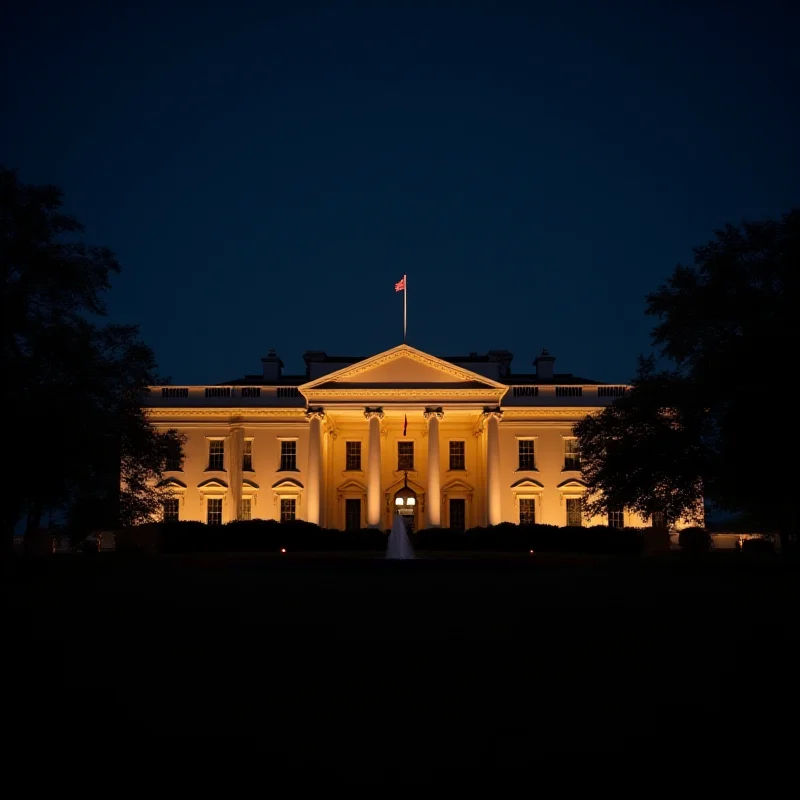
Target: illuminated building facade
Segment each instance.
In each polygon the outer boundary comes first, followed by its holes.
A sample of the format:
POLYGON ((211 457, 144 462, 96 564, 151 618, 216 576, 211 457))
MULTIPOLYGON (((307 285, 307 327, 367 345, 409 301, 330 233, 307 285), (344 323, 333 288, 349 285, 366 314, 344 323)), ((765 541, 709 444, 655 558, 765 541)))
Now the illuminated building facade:
POLYGON ((554 372, 554 358, 545 351, 534 360, 534 373, 514 374, 511 369, 512 354, 504 350, 458 357, 438 358, 404 344, 368 358, 332 357, 319 350, 305 353, 306 375, 282 375, 283 363, 273 350, 262 361, 263 373, 211 386, 152 386, 147 408, 152 424, 161 429, 176 428, 187 437, 184 461, 171 464, 163 479, 173 494, 164 507, 165 518, 221 523, 237 519, 307 520, 331 528, 391 527, 394 512, 401 510, 414 529, 437 526, 463 529, 505 521, 568 524, 650 525, 623 509, 607 518, 583 519, 580 502, 585 490, 573 433, 574 422, 608 404, 628 388, 554 372))

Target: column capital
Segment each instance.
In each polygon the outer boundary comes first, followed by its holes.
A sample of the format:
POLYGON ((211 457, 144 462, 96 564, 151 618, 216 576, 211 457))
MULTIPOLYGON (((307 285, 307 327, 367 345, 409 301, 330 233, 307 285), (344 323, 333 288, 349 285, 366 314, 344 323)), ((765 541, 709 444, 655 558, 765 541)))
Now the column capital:
POLYGON ((310 407, 306 410, 305 415, 309 420, 316 419, 322 420, 325 416, 325 410, 321 407, 310 407))
POLYGON ((364 411, 364 415, 368 420, 374 417, 380 419, 384 419, 384 412, 382 407, 366 407, 364 411))
POLYGON ((439 420, 443 419, 444 413, 441 407, 433 408, 435 407, 427 407, 423 413, 424 420, 427 420, 434 417, 439 420))
POLYGON ((503 413, 499 405, 495 407, 484 407, 482 415, 484 419, 492 418, 492 417, 499 420, 502 416, 503 413))

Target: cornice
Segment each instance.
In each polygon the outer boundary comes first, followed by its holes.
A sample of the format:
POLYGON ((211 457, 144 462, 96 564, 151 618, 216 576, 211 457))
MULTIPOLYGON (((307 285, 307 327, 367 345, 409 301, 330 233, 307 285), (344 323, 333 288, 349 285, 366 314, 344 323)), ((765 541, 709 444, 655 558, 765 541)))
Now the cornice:
POLYGON ((566 417, 581 418, 590 414, 602 411, 603 407, 573 406, 564 408, 542 407, 536 408, 520 409, 513 407, 503 407, 503 417, 504 421, 517 418, 535 418, 566 417))
POLYGON ((483 398, 495 398, 500 399, 505 392, 501 389, 497 389, 487 386, 486 388, 472 389, 427 389, 417 390, 400 388, 396 389, 390 389, 370 390, 367 386, 363 389, 339 389, 311 390, 303 393, 307 398, 311 398, 315 401, 328 400, 353 400, 357 398, 368 398, 370 402, 393 400, 400 402, 404 400, 413 400, 419 402, 430 402, 434 399, 447 398, 462 398, 476 400, 483 398))

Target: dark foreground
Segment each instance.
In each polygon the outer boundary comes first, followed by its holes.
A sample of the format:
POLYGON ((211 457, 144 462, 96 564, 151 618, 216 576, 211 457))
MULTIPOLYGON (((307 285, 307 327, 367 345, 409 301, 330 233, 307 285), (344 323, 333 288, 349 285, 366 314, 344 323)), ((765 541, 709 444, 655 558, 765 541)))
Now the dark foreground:
POLYGON ((797 746, 796 651, 800 642, 797 562, 736 556, 625 558, 441 559, 390 563, 379 559, 241 556, 134 558, 105 554, 17 563, 5 589, 14 672, 9 725, 21 742, 46 730, 50 742, 102 740, 146 744, 155 736, 245 736, 267 762, 370 779, 391 771, 394 781, 456 770, 461 774, 528 769, 534 758, 547 753, 651 754, 682 759, 686 753, 776 755, 797 746))

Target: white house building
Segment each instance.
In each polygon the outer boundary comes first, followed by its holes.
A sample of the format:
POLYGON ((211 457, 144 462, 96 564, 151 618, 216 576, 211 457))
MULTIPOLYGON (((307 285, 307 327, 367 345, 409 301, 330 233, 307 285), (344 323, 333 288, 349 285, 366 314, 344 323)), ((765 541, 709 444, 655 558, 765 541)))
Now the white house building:
POLYGON ((236 519, 304 519, 331 528, 390 527, 394 513, 400 509, 414 528, 442 526, 461 529, 505 521, 577 524, 647 525, 651 523, 622 510, 601 519, 583 519, 580 506, 584 490, 573 432, 574 423, 625 393, 626 387, 553 372, 555 359, 544 351, 534 360, 534 373, 515 374, 511 371, 512 354, 504 350, 441 359, 404 344, 370 357, 334 357, 320 351, 305 352, 306 375, 282 375, 283 363, 273 350, 262 361, 263 373, 210 386, 151 386, 147 411, 152 424, 160 429, 176 428, 187 437, 184 461, 170 464, 163 480, 173 494, 163 507, 166 519, 196 520, 217 524, 236 519))

